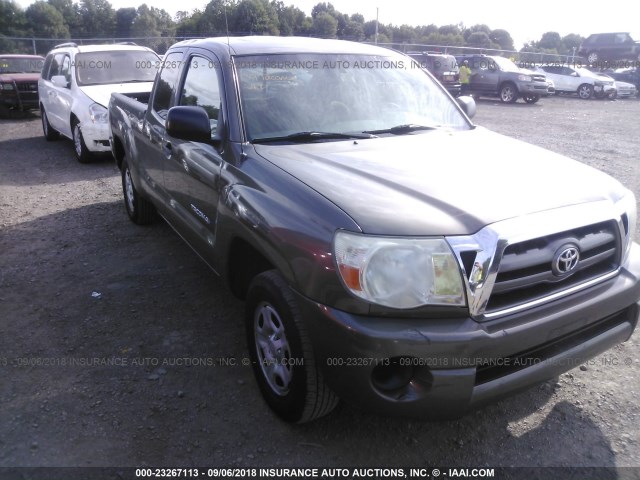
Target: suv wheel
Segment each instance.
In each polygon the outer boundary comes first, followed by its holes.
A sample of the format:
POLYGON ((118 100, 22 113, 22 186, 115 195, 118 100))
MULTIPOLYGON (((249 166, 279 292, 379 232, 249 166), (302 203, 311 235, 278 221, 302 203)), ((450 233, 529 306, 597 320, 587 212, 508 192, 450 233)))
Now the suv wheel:
POLYGON ((132 221, 139 225, 151 224, 155 216, 155 209, 152 203, 145 199, 140 197, 133 183, 130 170, 125 157, 122 162, 122 185, 125 205, 127 213, 132 221))
POLYGON ((540 95, 530 94, 528 95, 523 96, 524 101, 529 104, 533 104, 537 102, 540 98, 540 95))
POLYGON ((499 93, 501 101, 504 103, 515 103, 518 97, 518 93, 516 88, 514 84, 510 83, 505 83, 501 88, 499 93))
POLYGON ((338 403, 338 399, 333 392, 328 389, 317 365, 310 340, 294 295, 283 277, 275 269, 261 273, 253 279, 249 288, 246 304, 245 320, 248 346, 253 368, 259 387, 266 402, 275 413, 285 420, 294 423, 302 423, 310 421, 330 413, 338 403))
POLYGON ((51 141, 55 140, 59 138, 59 134, 50 124, 47 116, 43 106, 41 106, 41 116, 43 131, 44 136, 47 141, 51 141))
POLYGON ((593 89, 592 85, 587 84, 584 84, 580 85, 577 91, 578 95, 580 98, 585 100, 590 99, 593 95, 594 90, 593 89))
POLYGON ((80 123, 75 119, 72 126, 72 134, 74 146, 74 150, 78 161, 81 163, 89 163, 92 159, 92 155, 87 148, 83 138, 80 123))
POLYGON ((593 51, 588 53, 587 58, 588 63, 593 64, 599 61, 599 56, 597 52, 593 51))

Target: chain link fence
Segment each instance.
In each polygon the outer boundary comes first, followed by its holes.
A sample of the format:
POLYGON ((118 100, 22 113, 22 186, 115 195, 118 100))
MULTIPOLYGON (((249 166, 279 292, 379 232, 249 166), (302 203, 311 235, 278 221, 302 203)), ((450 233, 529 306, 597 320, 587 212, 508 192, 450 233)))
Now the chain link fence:
MULTIPOLYGON (((72 42, 79 45, 96 44, 113 44, 127 42, 131 42, 151 48, 159 54, 164 54, 169 47, 179 41, 187 39, 198 38, 197 36, 150 37, 106 38, 102 37, 70 39, 49 38, 11 37, 0 35, 0 53, 18 53, 44 55, 58 44, 72 42)), ((511 59, 522 66, 534 64, 558 62, 559 63, 578 63, 581 59, 574 54, 565 55, 531 52, 520 52, 513 50, 506 50, 458 46, 432 45, 408 43, 378 43, 377 45, 406 53, 413 52, 420 52, 441 53, 455 55, 474 53, 503 56, 511 59)))

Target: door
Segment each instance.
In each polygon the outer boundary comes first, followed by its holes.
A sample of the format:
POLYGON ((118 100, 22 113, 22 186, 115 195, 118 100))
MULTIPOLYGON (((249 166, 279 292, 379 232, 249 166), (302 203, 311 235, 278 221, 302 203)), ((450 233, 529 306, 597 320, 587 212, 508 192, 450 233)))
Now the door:
POLYGON ((489 58, 483 57, 474 57, 471 67, 472 69, 472 76, 471 78, 472 90, 486 94, 492 94, 497 93, 500 73, 494 61, 489 58))
POLYGON ((46 84, 46 96, 43 101, 49 122, 53 128, 68 137, 71 137, 70 116, 72 100, 71 95, 71 60, 69 54, 63 53, 58 53, 54 57, 46 84), (64 76, 67 82, 67 87, 54 85, 51 79, 54 76, 64 76))
POLYGON ((213 249, 216 238, 216 225, 220 183, 220 177, 223 161, 219 151, 222 131, 222 105, 220 62, 209 56, 194 52, 189 56, 184 79, 177 104, 185 106, 195 106, 203 108, 208 114, 211 127, 211 142, 205 143, 181 140, 166 136, 164 143, 166 162, 164 177, 165 188, 172 201, 177 221, 174 226, 205 260, 213 265, 213 249))
POLYGON ((163 188, 164 182, 164 171, 166 160, 166 152, 164 147, 165 129, 165 122, 169 108, 175 105, 176 89, 180 74, 182 60, 184 52, 177 51, 167 55, 162 63, 162 69, 157 79, 152 98, 149 103, 150 107, 139 129, 134 128, 137 164, 139 168, 138 172, 133 172, 139 176, 142 187, 148 195, 156 198, 158 205, 167 205, 168 201, 167 195, 163 188))

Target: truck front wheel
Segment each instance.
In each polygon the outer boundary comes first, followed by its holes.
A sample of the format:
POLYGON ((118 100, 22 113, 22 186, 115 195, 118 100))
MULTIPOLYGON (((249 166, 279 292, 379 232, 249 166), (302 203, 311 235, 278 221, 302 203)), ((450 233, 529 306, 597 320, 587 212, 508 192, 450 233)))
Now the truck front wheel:
POLYGON ((518 97, 518 93, 517 89, 514 84, 510 83, 506 83, 501 87, 500 92, 500 98, 503 103, 515 103, 518 97))
POLYGON ((130 218, 133 222, 139 225, 149 224, 153 221, 155 214, 155 208, 149 201, 139 196, 131 177, 131 173, 126 158, 122 159, 122 183, 125 207, 130 218))
POLYGON ((75 119, 72 125, 72 134, 74 145, 74 149, 76 156, 77 160, 81 163, 89 163, 93 158, 92 154, 87 148, 83 137, 81 128, 80 123, 75 119))
POLYGON ((247 297, 245 319, 248 347, 255 376, 265 401, 276 414, 288 422, 297 423, 304 423, 326 415, 334 409, 339 399, 327 387, 316 362, 310 340, 295 298, 284 278, 275 269, 257 275, 251 283, 247 297))

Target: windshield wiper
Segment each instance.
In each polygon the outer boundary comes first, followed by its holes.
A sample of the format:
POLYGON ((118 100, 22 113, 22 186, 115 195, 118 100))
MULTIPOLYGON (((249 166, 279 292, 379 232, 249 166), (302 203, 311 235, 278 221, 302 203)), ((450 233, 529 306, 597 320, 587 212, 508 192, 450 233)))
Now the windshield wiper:
POLYGON ((424 130, 433 130, 438 128, 434 126, 429 126, 414 124, 402 124, 386 129, 375 130, 365 131, 362 133, 375 134, 380 134, 389 133, 398 135, 408 133, 415 131, 424 130))
POLYGON ((372 134, 374 132, 352 133, 320 132, 314 131, 303 131, 284 136, 258 138, 252 140, 252 144, 260 143, 281 142, 279 141, 302 143, 312 142, 321 140, 344 139, 363 139, 376 138, 376 136, 372 134))

